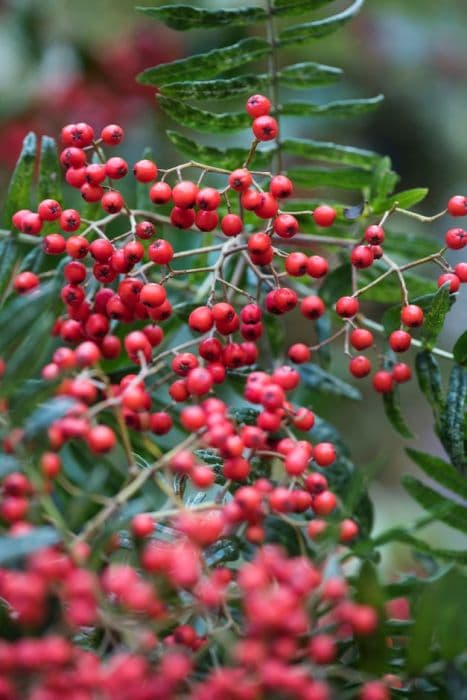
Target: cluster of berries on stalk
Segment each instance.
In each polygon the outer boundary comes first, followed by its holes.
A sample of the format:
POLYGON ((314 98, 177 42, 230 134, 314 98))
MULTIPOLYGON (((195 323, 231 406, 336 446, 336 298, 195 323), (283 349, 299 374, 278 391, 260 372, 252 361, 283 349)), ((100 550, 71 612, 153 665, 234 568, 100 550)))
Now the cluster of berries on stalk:
MULTIPOLYGON (((289 363, 265 369, 261 352, 266 314, 280 316, 297 309, 305 320, 316 321, 328 310, 318 291, 330 268, 320 241, 300 235, 300 217, 305 216, 317 227, 330 228, 338 217, 335 208, 324 204, 307 213, 281 208, 294 191, 289 177, 250 170, 248 162, 231 171, 191 162, 163 171, 149 158, 130 165, 120 156, 108 157, 103 149, 121 144, 124 134, 120 125, 107 125, 97 139, 90 125, 81 123, 64 126, 60 159, 67 183, 104 214, 90 219, 52 199, 41 200, 36 211, 22 209, 13 215, 13 226, 26 237, 38 237, 45 254, 61 258, 63 311, 50 329, 57 342, 41 374, 57 396, 71 401, 47 429, 47 448, 40 457, 36 479, 14 470, 1 483, 0 516, 10 536, 22 536, 31 530, 43 497, 53 494, 63 475, 62 447, 80 440, 96 455, 110 452, 123 442, 128 450, 139 432, 161 437, 182 430, 186 437, 141 478, 150 478, 159 468, 171 482, 182 484, 172 501, 181 507, 133 516, 130 525, 135 564, 114 563, 111 556, 122 544, 116 535, 109 538, 105 562, 96 574, 89 542, 128 491, 143 484, 137 475, 70 546, 49 547, 27 558, 25 570, 0 569, 0 595, 13 631, 11 641, 0 641, 0 699, 17 700, 23 689, 32 700, 113 698, 117 700, 153 700, 183 696, 198 700, 253 700, 273 692, 299 700, 328 700, 333 694, 321 668, 334 663, 362 635, 372 635, 383 621, 381 610, 352 601, 352 591, 343 577, 326 577, 324 548, 350 546, 359 538, 359 525, 332 486, 333 467, 340 453, 332 442, 308 440, 316 418, 310 407, 297 405, 292 398, 302 379, 296 365, 310 362, 315 347, 299 341, 288 348, 289 363), (191 339, 173 345, 163 325, 175 315, 173 282, 201 271, 213 279, 202 300, 185 312, 191 339), (209 646, 215 618, 229 631, 242 630, 225 665, 200 675, 197 660, 209 646), (162 223, 186 230, 186 236, 210 233, 207 245, 195 251, 218 259, 209 267, 180 269, 179 261, 196 255, 157 234, 162 223), (229 537, 245 541, 249 560, 236 569, 210 563, 210 549, 229 537), (137 182, 146 186, 150 210, 132 210, 114 184, 132 171, 137 182), (271 542, 268 527, 274 517, 292 527, 304 553, 293 557, 271 542), (248 418, 242 417, 216 394, 217 386, 240 375, 248 418), (222 483, 221 498, 191 509, 179 504, 186 486, 207 494, 222 483), (72 640, 84 628, 98 629, 106 662, 72 640), (201 178, 211 173, 226 180, 223 187, 201 186, 201 178), (246 271, 255 281, 257 294, 241 287, 246 271), (53 613, 57 622, 43 638, 36 636, 53 613), (129 231, 114 235, 113 222, 128 221, 129 231), (182 177, 182 170, 201 169, 197 182, 182 177), (232 260, 240 263, 234 280, 225 271, 232 260), (184 608, 184 624, 177 622, 178 607, 184 608), (314 552, 316 564, 305 555, 314 552)), ((358 288, 336 300, 335 307, 347 348, 361 353, 375 346, 374 336, 361 315, 358 288)), ((347 257, 356 270, 367 268, 384 256, 385 231, 382 222, 368 226, 347 257)), ((246 104, 256 144, 276 138, 279 129, 267 97, 254 94, 246 104)), ((423 308, 404 299, 400 315, 401 327, 388 337, 394 353, 406 353, 412 342, 410 331, 423 323, 423 308)), ((410 365, 398 361, 390 370, 380 366, 371 377, 375 390, 384 393, 411 378, 410 365)), ((403 683, 394 676, 362 683, 359 700, 388 700, 389 686, 403 683)), ((3 440, 6 454, 22 456, 29 449, 28 434, 18 425, 3 440)), ((32 294, 43 284, 40 273, 22 269, 12 282, 18 294, 32 294)), ((467 279, 467 263, 461 262, 452 270, 447 266, 437 282, 455 292, 467 279)), ((365 354, 350 356, 349 371, 357 379, 371 374, 373 365, 365 354)), ((457 251, 465 246, 467 233, 456 227, 446 233, 446 246, 457 251)), ((467 199, 457 196, 448 201, 448 212, 454 216, 467 216, 467 199)), ((0 375, 8 372, 8 361, 0 360, 0 375)))

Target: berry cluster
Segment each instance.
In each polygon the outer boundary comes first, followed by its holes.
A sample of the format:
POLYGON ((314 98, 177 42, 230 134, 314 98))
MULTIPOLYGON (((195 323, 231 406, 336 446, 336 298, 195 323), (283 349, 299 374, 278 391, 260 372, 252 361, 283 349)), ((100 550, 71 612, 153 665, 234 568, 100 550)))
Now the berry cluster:
MULTIPOLYGON (((97 455, 124 448, 129 472, 114 499, 96 497, 99 509, 78 532, 68 533, 63 544, 42 550, 25 560, 24 570, 0 569, 0 594, 12 633, 0 646, 0 696, 6 700, 27 697, 36 700, 112 698, 146 700, 188 696, 194 700, 251 700, 274 693, 299 700, 327 700, 333 693, 325 669, 342 656, 356 654, 359 635, 372 635, 383 622, 381 611, 354 601, 344 578, 325 575, 327 557, 359 540, 360 524, 347 510, 331 478, 340 452, 332 442, 308 440, 316 419, 312 409, 293 400, 302 376, 294 365, 307 364, 324 344, 342 338, 352 376, 360 379, 372 373, 372 362, 363 352, 377 347, 360 306, 359 295, 394 271, 401 283, 400 329, 392 332, 387 342, 394 353, 405 353, 413 343, 411 331, 424 323, 424 309, 409 301, 403 271, 429 261, 444 268, 438 282, 454 293, 467 278, 467 263, 461 262, 452 270, 440 252, 401 267, 384 253, 386 212, 382 220, 366 227, 358 240, 299 234, 301 216, 317 227, 332 227, 338 213, 326 203, 310 211, 284 210, 281 203, 293 194, 293 183, 287 176, 248 169, 257 144, 277 137, 278 129, 268 98, 256 94, 247 101, 254 137, 248 160, 232 172, 192 161, 164 170, 146 158, 129 167, 122 157, 106 155, 105 148, 120 145, 124 135, 120 125, 106 125, 98 139, 87 123, 64 126, 60 159, 67 180, 95 210, 93 219, 50 198, 39 202, 36 211, 22 209, 13 215, 13 225, 27 242, 41 246, 46 255, 60 256, 62 312, 50 330, 57 342, 41 373, 55 397, 69 399, 61 415, 48 425, 46 446, 31 476, 14 470, 1 483, 0 516, 9 534, 19 538, 39 523, 44 500, 71 486, 63 476, 63 456, 68 443, 81 444, 97 455), (353 288, 333 304, 339 326, 334 335, 316 345, 306 345, 309 324, 304 324, 304 341, 288 347, 289 364, 268 365, 262 353, 266 322, 297 309, 306 321, 317 321, 328 309, 318 292, 333 259, 324 257, 325 242, 342 247, 354 271, 353 288), (152 479, 168 497, 167 508, 133 515, 129 527, 133 560, 123 565, 118 557, 123 541, 116 535, 108 536, 104 559, 94 562, 90 544, 104 535, 106 523, 152 479), (148 210, 133 209, 114 185, 132 170, 136 182, 147 186, 148 210), (215 546, 232 540, 241 542, 246 553, 235 568, 216 564, 215 546), (292 556, 275 544, 270 525, 276 521, 292 529, 302 555, 292 556), (215 651, 221 631, 234 636, 224 664, 207 671, 204 656, 215 651), (170 226, 185 230, 186 236, 208 234, 204 246, 180 248, 170 237, 170 226), (359 289, 358 271, 381 259, 390 270, 359 289), (231 379, 242 382, 244 406, 233 408, 221 388, 231 379), (138 465, 135 444, 151 445, 158 458, 143 471, 138 465), (80 632, 92 627, 104 660, 77 642, 80 632), (169 325, 179 309, 190 332, 175 343, 169 325), (157 436, 174 436, 173 448, 161 453, 157 436), (202 497, 188 508, 183 496, 188 488, 202 497), (180 285, 195 301, 178 307, 180 285), (185 257, 195 261, 193 268, 178 267, 185 257), (197 179, 182 179, 189 170, 200 171, 197 179), (167 227, 167 237, 157 238, 159 226, 167 227), (202 178, 215 178, 212 186, 201 186, 202 178)), ((377 351, 374 389, 384 394, 412 377, 409 364, 400 361, 388 368, 377 351)), ((394 677, 364 680, 359 691, 359 700, 387 700, 390 686, 403 682, 394 677)), ((14 426, 3 439, 4 452, 27 460, 30 439, 21 426, 14 426)), ((13 280, 14 291, 27 296, 48 282, 48 275, 23 269, 13 280)), ((457 227, 446 232, 446 247, 459 251, 467 243, 467 234, 457 227)), ((452 216, 467 215, 466 198, 455 196, 447 203, 452 216)), ((8 360, 0 360, 0 374, 8 373, 8 360)))

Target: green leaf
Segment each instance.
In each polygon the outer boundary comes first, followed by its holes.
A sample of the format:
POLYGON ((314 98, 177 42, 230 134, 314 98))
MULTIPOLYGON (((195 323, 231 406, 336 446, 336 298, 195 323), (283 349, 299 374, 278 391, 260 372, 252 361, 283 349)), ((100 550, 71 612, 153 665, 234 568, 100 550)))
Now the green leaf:
MULTIPOLYGON (((200 144, 187 138, 178 132, 168 130, 167 135, 171 142, 183 153, 193 160, 231 170, 241 166, 246 159, 248 153, 246 149, 236 148, 231 148, 223 150, 200 144)), ((264 151, 266 152, 256 153, 251 167, 268 167, 270 160, 272 151, 264 151)))
POLYGON ((320 38, 329 34, 335 31, 353 18, 359 11, 364 4, 364 0, 355 0, 351 6, 342 12, 327 18, 285 28, 279 35, 279 46, 285 46, 305 42, 313 38, 320 38))
POLYGON ((374 171, 372 184, 369 198, 371 203, 375 199, 385 199, 393 192, 399 177, 391 168, 391 161, 389 157, 383 157, 377 165, 374 171))
POLYGON ((158 94, 158 100, 165 112, 181 125, 203 132, 212 133, 227 133, 240 130, 251 126, 251 119, 246 112, 224 113, 214 113, 191 106, 184 102, 158 94))
MULTIPOLYGON (((400 324, 401 304, 389 308, 383 315, 382 321, 386 335, 388 336, 391 332, 400 328, 400 324)), ((427 315, 439 290, 437 292, 413 298, 411 302, 421 307, 425 315, 427 315)), ((448 298, 450 306, 454 303, 455 299, 451 294, 448 298)), ((386 247, 386 241, 385 243, 385 249, 386 247)))
POLYGON ((251 425, 255 425, 259 412, 257 409, 252 408, 244 406, 232 408, 229 412, 237 423, 242 424, 251 425))
POLYGON ((314 62, 301 62, 284 68, 279 71, 278 76, 279 83, 285 87, 294 88, 306 88, 330 84, 339 80, 343 73, 342 69, 335 67, 321 64, 314 62))
POLYGON ((336 169, 329 169, 310 166, 305 166, 287 169, 287 174, 293 181, 295 185, 310 187, 336 187, 346 189, 362 189, 370 184, 372 174, 365 170, 358 168, 345 167, 336 169))
MULTIPOLYGON (((39 289, 31 294, 27 295, 18 296, 12 299, 0 312, 0 355, 4 355, 7 349, 15 346, 23 339, 27 337, 31 325, 49 306, 51 299, 51 295, 52 289, 51 285, 42 285, 39 289)), ((37 343, 37 338, 34 338, 34 343, 37 343)))
POLYGON ((31 191, 33 180, 37 148, 37 141, 36 136, 32 131, 24 138, 22 149, 10 182, 3 207, 2 224, 8 228, 11 226, 11 218, 16 211, 23 208, 30 208, 31 204, 31 191))
POLYGON ((47 526, 38 527, 23 535, 15 536, 7 536, 9 535, 0 536, 0 563, 2 566, 16 561, 22 557, 29 555, 36 551, 55 544, 59 542, 61 538, 58 532, 51 527, 47 526))
POLYGON ((266 88, 270 81, 268 74, 260 74, 258 75, 243 75, 238 77, 227 79, 204 80, 194 81, 181 81, 172 83, 164 84, 161 90, 161 94, 181 100, 205 100, 231 98, 241 95, 252 94, 266 88))
POLYGON ((431 352, 427 351, 422 351, 416 354, 415 365, 417 378, 420 389, 427 399, 432 409, 436 419, 438 422, 439 413, 444 409, 445 403, 445 399, 440 370, 437 360, 431 352))
POLYGON ((454 346, 453 351, 454 357, 457 362, 462 366, 467 365, 467 331, 465 331, 457 340, 454 346))
POLYGON ((10 237, 0 241, 0 296, 6 290, 12 278, 15 267, 19 259, 19 255, 20 247, 14 238, 10 237))
POLYGON ((75 404, 75 400, 69 397, 57 397, 38 406, 31 416, 26 421, 24 427, 25 438, 29 440, 37 436, 45 430, 56 420, 61 417, 75 404))
POLYGON ((351 100, 344 100, 332 102, 325 104, 318 104, 307 102, 293 102, 285 103, 282 108, 281 113, 288 116, 305 116, 344 117, 358 116, 374 110, 381 104, 384 99, 382 94, 372 98, 351 100))
POLYGON ((467 481, 464 477, 460 476, 456 469, 450 464, 436 456, 429 454, 410 448, 406 448, 406 452, 411 459, 424 471, 427 476, 461 497, 467 500, 467 481))
POLYGON ((464 473, 467 468, 467 462, 464 447, 464 417, 465 399, 467 391, 467 378, 465 370, 458 365, 454 365, 451 371, 446 403, 440 417, 440 439, 454 466, 464 473))
POLYGON ((373 214, 381 214, 396 206, 403 209, 410 209, 424 199, 425 199, 429 191, 427 188, 414 188, 394 194, 390 197, 383 200, 375 200, 371 205, 373 214))
MULTIPOLYGON (((373 634, 360 636, 356 638, 359 654, 358 664, 361 669, 378 675, 382 673, 385 669, 388 650, 385 631, 383 625, 379 624, 373 634)), ((375 566, 368 561, 364 561, 362 565, 356 583, 356 600, 361 603, 372 606, 377 611, 380 618, 384 616, 384 601, 385 597, 384 592, 378 580, 377 572, 375 566)))
POLYGON ((397 542, 411 547, 418 551, 443 560, 447 561, 467 564, 467 551, 461 550, 451 550, 435 547, 416 537, 403 528, 399 527, 395 527, 382 532, 378 537, 374 538, 373 543, 377 547, 389 543, 397 542))
POLYGON ((434 490, 416 478, 410 475, 404 475, 402 478, 402 483, 404 487, 413 498, 428 512, 439 511, 436 517, 447 525, 453 528, 461 531, 467 533, 467 508, 452 501, 446 496, 434 490))
POLYGON ((38 185, 38 200, 49 198, 54 199, 61 203, 63 200, 61 181, 62 176, 57 153, 57 149, 55 140, 48 136, 42 136, 41 143, 39 172, 38 185))
POLYGON ((304 385, 310 389, 328 394, 332 394, 356 400, 360 400, 362 397, 360 391, 355 387, 327 372, 315 364, 308 364, 300 367, 300 371, 302 376, 304 385))
POLYGON ((283 142, 283 150, 288 153, 310 159, 321 161, 361 167, 370 170, 380 160, 381 156, 373 151, 348 146, 340 145, 329 142, 323 142, 304 139, 288 139, 283 142))
POLYGON ((271 52, 271 47, 266 40, 259 38, 246 38, 228 47, 217 49, 168 63, 163 63, 145 70, 137 76, 138 81, 143 84, 157 86, 181 80, 186 81, 199 78, 205 79, 215 77, 223 72, 237 68, 271 52))
POLYGON ((8 474, 15 471, 22 471, 22 467, 17 458, 11 455, 4 454, 0 454, 0 478, 2 479, 8 474))
POLYGON ((417 259, 432 254, 434 246, 434 241, 428 237, 415 234, 411 231, 399 232, 385 229, 386 237, 384 243, 384 248, 388 253, 398 255, 407 260, 417 259))
POLYGON ((382 395, 383 402, 385 413, 391 424, 398 433, 404 437, 409 439, 414 437, 403 415, 401 410, 399 393, 397 389, 382 395))
POLYGON ((451 307, 449 288, 449 282, 446 283, 440 287, 434 296, 429 310, 424 319, 421 337, 424 347, 431 349, 434 347, 439 334, 443 327, 446 315, 449 311, 451 307))
POLYGON ((265 10, 259 7, 243 7, 236 9, 210 10, 186 5, 165 5, 158 7, 136 7, 137 11, 146 15, 151 18, 162 22, 171 28, 180 31, 184 31, 192 29, 200 29, 248 25, 260 21, 264 21, 268 16, 265 10))

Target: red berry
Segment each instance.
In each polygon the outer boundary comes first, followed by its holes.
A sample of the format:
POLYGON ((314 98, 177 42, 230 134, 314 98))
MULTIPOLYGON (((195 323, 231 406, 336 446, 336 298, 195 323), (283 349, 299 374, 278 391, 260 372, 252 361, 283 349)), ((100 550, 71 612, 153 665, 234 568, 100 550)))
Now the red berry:
POLYGON ((353 540, 358 536, 359 530, 358 526, 352 519, 346 518, 340 523, 339 532, 339 537, 340 541, 345 543, 349 542, 353 540))
POLYGON ((311 358, 311 352, 309 348, 305 345, 301 343, 298 343, 291 346, 288 351, 288 356, 290 360, 297 364, 307 363, 311 358))
POLYGON ((92 127, 85 123, 78 123, 76 124, 70 124, 63 127, 61 134, 62 142, 64 146, 75 146, 82 148, 91 145, 94 137, 94 133, 92 127))
POLYGON ((151 261, 157 264, 165 265, 170 263, 173 258, 174 254, 174 250, 169 242, 163 239, 156 239, 148 248, 148 255, 151 261))
POLYGON ((191 329, 201 333, 204 333, 208 331, 213 327, 214 323, 213 313, 209 307, 205 306, 201 306, 191 312, 188 319, 188 324, 191 329))
POLYGON ((385 238, 385 235, 383 227, 378 225, 371 225, 366 228, 364 235, 365 240, 372 246, 378 246, 382 244, 385 238))
POLYGON ((146 183, 156 179, 158 173, 158 169, 155 163, 148 159, 144 159, 135 163, 133 169, 133 173, 136 179, 137 180, 142 183, 146 183))
POLYGON ((157 182, 150 188, 149 192, 149 196, 151 200, 154 204, 165 204, 169 202, 172 196, 172 190, 168 183, 164 182, 157 182))
POLYGON ((219 192, 217 189, 210 187, 206 187, 199 191, 197 198, 196 203, 199 208, 203 210, 214 210, 218 208, 221 202, 221 197, 219 192))
POLYGON ((321 278, 327 274, 329 267, 328 262, 322 257, 317 255, 313 255, 308 258, 307 269, 308 274, 312 277, 317 279, 321 278))
POLYGON ((257 94, 248 98, 246 105, 246 111, 252 118, 256 118, 261 116, 268 115, 271 109, 271 103, 269 99, 265 96, 257 94))
POLYGON ((308 296, 303 299, 300 306, 300 311, 302 315, 306 318, 310 319, 315 320, 319 318, 324 314, 326 309, 324 303, 319 296, 308 296))
POLYGON ((196 212, 195 219, 195 224, 199 230, 204 231, 211 231, 215 229, 218 224, 219 219, 218 215, 216 211, 205 210, 201 210, 196 212))
POLYGON ((308 257, 304 253, 300 252, 294 252, 290 253, 286 259, 285 268, 289 275, 297 277, 303 276, 307 271, 308 261, 308 257))
POLYGON ((157 283, 147 283, 142 287, 140 292, 139 297, 140 302, 146 306, 151 307, 156 307, 161 305, 165 301, 167 296, 165 290, 163 286, 157 283))
POLYGON ((274 230, 276 234, 283 238, 287 239, 291 238, 297 234, 299 230, 299 225, 297 219, 293 215, 287 214, 281 214, 274 219, 274 230))
POLYGON ((135 235, 139 238, 143 240, 147 240, 151 238, 155 235, 156 231, 155 225, 149 221, 145 220, 137 223, 135 230, 135 235))
POLYGON ((269 188, 270 193, 276 198, 280 199, 285 198, 291 195, 293 191, 293 185, 290 179, 283 175, 275 175, 271 180, 269 188))
POLYGON ((38 214, 42 221, 52 221, 60 218, 62 211, 60 204, 56 200, 50 199, 45 200, 41 201, 38 207, 38 214))
POLYGON ((222 218, 221 223, 221 229, 225 236, 236 236, 242 232, 243 228, 243 224, 242 220, 239 215, 233 214, 227 214, 222 218))
POLYGON ((331 491, 326 490, 314 496, 312 504, 312 507, 315 513, 319 516, 324 516, 328 515, 333 511, 337 504, 337 500, 335 496, 331 491))
POLYGON ((153 532, 155 525, 153 518, 149 514, 141 513, 132 518, 131 525, 131 530, 134 536, 138 538, 143 538, 149 536, 153 532))
POLYGON ((170 219, 172 224, 177 227, 183 229, 188 229, 194 224, 195 220, 195 214, 194 210, 190 208, 186 209, 181 208, 176 206, 172 210, 170 214, 170 219))
POLYGON ((278 133, 278 123, 274 118, 268 115, 264 115, 255 118, 252 125, 252 130, 257 140, 264 141, 269 141, 275 139, 278 133))
POLYGON ((461 228, 454 228, 448 230, 445 235, 445 242, 447 247, 451 249, 458 250, 463 249, 467 242, 467 232, 461 228))
POLYGON ((401 313, 401 320, 403 324, 409 327, 417 327, 423 324, 424 317, 423 310, 419 306, 412 304, 408 304, 402 308, 401 313))
POLYGON ((62 165, 66 168, 80 168, 86 164, 86 155, 84 151, 80 148, 74 147, 68 147, 63 150, 60 154, 60 161, 62 165))
POLYGON ((81 222, 79 213, 73 209, 69 209, 62 211, 59 221, 59 225, 62 230, 66 232, 72 232, 76 231, 79 227, 81 222))
POLYGON ((389 690, 385 683, 378 681, 369 681, 364 684, 361 689, 359 695, 359 700, 390 700, 391 695, 389 690))
POLYGON ((392 370, 392 374, 393 380, 397 383, 403 383, 410 380, 412 376, 411 368, 405 363, 397 363, 392 370))
POLYGON ((374 255, 371 247, 364 245, 358 245, 352 250, 351 257, 351 262, 353 266, 359 269, 363 269, 371 266, 374 260, 374 255))
POLYGON ((190 181, 181 181, 172 189, 172 198, 175 206, 182 209, 186 209, 194 207, 198 194, 198 189, 197 185, 190 181))
POLYGON ((105 179, 107 175, 106 168, 105 164, 97 163, 93 163, 85 167, 85 181, 91 185, 98 185, 102 183, 105 179))
POLYGON ((111 124, 104 127, 101 132, 101 137, 103 141, 107 145, 112 146, 120 144, 124 136, 124 132, 121 126, 115 124, 111 124))
POLYGON ((34 273, 27 271, 17 274, 14 280, 13 286, 16 292, 20 294, 24 294, 29 292, 36 288, 40 285, 40 279, 34 273))
POLYGON ((112 190, 104 193, 101 200, 101 205, 105 212, 110 213, 110 214, 117 213, 121 210, 124 205, 124 201, 122 196, 119 191, 112 190))
POLYGON ((104 193, 103 188, 99 185, 93 185, 86 182, 80 187, 81 196, 84 200, 91 203, 95 202, 100 201, 104 193))
POLYGON ((206 368, 200 367, 196 367, 189 371, 186 381, 186 385, 189 393, 198 396, 208 393, 212 387, 213 383, 213 379, 211 373, 206 368))
POLYGON ((255 207, 254 211, 256 215, 260 218, 264 219, 268 219, 274 217, 277 213, 279 205, 277 200, 269 193, 265 192, 260 194, 260 200, 258 206, 255 207))
POLYGON ((355 297, 345 296, 337 300, 336 306, 336 310, 337 314, 344 318, 351 318, 357 314, 359 309, 359 305, 358 301, 355 297))
POLYGON ((459 279, 461 283, 466 283, 467 281, 467 262, 461 262, 456 265, 454 269, 454 272, 459 279))
POLYGON ((114 248, 112 244, 108 239, 98 238, 90 244, 89 250, 93 258, 98 262, 104 263, 108 261, 114 251, 114 248))
POLYGON ((54 235, 53 233, 44 237, 42 241, 42 248, 46 254, 55 255, 59 255, 65 252, 66 246, 66 242, 64 238, 61 234, 55 233, 54 235))
POLYGON ((454 293, 458 291, 460 287, 461 282, 457 275, 453 273, 444 273, 438 277, 437 284, 439 288, 445 284, 449 283, 449 292, 454 293))
POLYGON ((369 359, 362 355, 360 355, 351 359, 349 363, 349 370, 352 375, 357 378, 362 378, 368 375, 371 371, 371 363, 369 359))
POLYGON ((116 435, 110 427, 103 425, 98 425, 89 429, 87 436, 87 442, 91 450, 96 453, 103 453, 112 450, 116 443, 116 435))
POLYGON ((389 337, 389 342, 391 349, 395 352, 404 352, 408 350, 410 346, 411 342, 411 337, 409 333, 405 331, 401 330, 396 330, 391 333, 389 337))
POLYGON ((122 158, 118 157, 113 157, 108 159, 105 165, 105 171, 107 176, 112 179, 122 179, 127 175, 128 171, 128 165, 126 161, 122 158))
POLYGON ((42 220, 38 214, 32 212, 24 213, 21 219, 21 232, 30 235, 38 235, 42 228, 42 220))
POLYGON ((241 195, 241 204, 243 208, 249 211, 253 211, 257 207, 258 207, 261 201, 261 195, 259 191, 252 189, 246 189, 241 195))
POLYGON ((315 445, 313 449, 313 456, 316 462, 319 466, 326 467, 332 464, 336 459, 336 453, 335 448, 333 444, 328 442, 322 442, 315 445))
POLYGON ((372 346, 374 342, 374 338, 372 333, 369 330, 358 328, 352 331, 349 338, 351 346, 357 350, 363 350, 368 348, 372 346))
POLYGON ((324 634, 320 633, 311 639, 309 646, 309 653, 311 658, 314 663, 319 665, 332 663, 336 657, 337 651, 336 643, 334 637, 328 634, 324 634))
POLYGON ((327 205, 320 205, 314 210, 313 214, 313 218, 316 224, 321 227, 328 227, 332 225, 337 215, 335 209, 327 205))
POLYGON ((239 192, 243 192, 249 188, 252 183, 253 179, 251 173, 245 168, 241 168, 233 171, 229 176, 229 184, 231 188, 239 192))
POLYGON ((393 378, 391 372, 385 370, 381 370, 376 372, 372 379, 373 386, 376 391, 380 393, 388 393, 392 391, 393 387, 393 378))
POLYGON ((457 195, 450 198, 448 202, 447 207, 449 214, 456 217, 463 216, 467 215, 467 198, 461 195, 457 195))

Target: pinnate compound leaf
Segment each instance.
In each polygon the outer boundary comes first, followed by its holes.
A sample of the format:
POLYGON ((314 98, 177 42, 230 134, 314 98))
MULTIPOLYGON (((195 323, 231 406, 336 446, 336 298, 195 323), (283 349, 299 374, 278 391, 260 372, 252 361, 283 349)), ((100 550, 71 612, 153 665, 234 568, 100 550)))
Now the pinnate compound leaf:
POLYGON ((431 349, 434 347, 439 334, 443 327, 445 318, 451 307, 449 288, 449 283, 447 282, 438 289, 433 298, 428 312, 425 316, 421 336, 424 347, 431 349))
POLYGON ((376 199, 385 200, 394 190, 395 186, 399 180, 399 176, 391 169, 391 161, 389 157, 383 157, 374 169, 372 185, 370 191, 370 201, 376 199))
POLYGON ((465 401, 467 390, 467 372, 460 366, 455 364, 452 369, 450 375, 447 397, 444 408, 440 417, 440 439, 454 466, 464 474, 467 469, 467 461, 464 448, 465 435, 464 432, 464 419, 465 401))
POLYGON ((410 475, 404 475, 402 479, 403 486, 419 505, 430 513, 433 512, 437 518, 449 526, 462 532, 467 533, 467 507, 454 502, 446 496, 428 486, 418 479, 410 475))
POLYGON ((294 184, 309 187, 333 187, 345 189, 362 189, 371 183, 371 172, 358 168, 345 167, 333 169, 322 168, 311 166, 305 167, 297 167, 288 169, 287 174, 293 180, 294 184))
POLYGON ((285 15, 289 16, 306 12, 318 9, 324 5, 329 4, 335 0, 276 0, 272 9, 273 14, 282 16, 285 15))
POLYGON ((355 166, 370 170, 377 164, 381 157, 380 155, 372 151, 333 143, 293 138, 295 139, 286 139, 283 143, 283 150, 288 153, 310 159, 327 162, 355 166))
POLYGON ((148 68, 138 75, 138 81, 143 84, 157 86, 181 80, 186 81, 199 78, 204 79, 213 78, 222 73, 244 65, 271 52, 271 47, 266 40, 259 38, 247 38, 227 47, 213 50, 186 58, 148 68))
MULTIPOLYGON (((241 166, 247 156, 247 150, 239 148, 230 148, 224 150, 209 146, 202 145, 188 138, 176 131, 168 130, 167 135, 170 140, 180 151, 193 160, 202 162, 202 163, 231 170, 241 166)), ((268 167, 272 151, 264 151, 260 153, 257 152, 252 162, 252 167, 268 167)))
POLYGON ((49 526, 38 527, 23 535, 15 536, 4 535, 0 537, 0 563, 2 566, 16 561, 22 557, 29 555, 36 551, 55 544, 59 542, 61 538, 58 532, 53 528, 49 526))
POLYGON ((402 436, 409 439, 414 437, 402 413, 400 401, 399 393, 397 389, 383 394, 382 396, 385 413, 393 428, 402 436))
POLYGON ((349 100, 343 100, 322 104, 318 104, 307 102, 291 102, 285 103, 282 109, 282 114, 289 116, 304 116, 345 117, 358 116, 374 110, 379 107, 384 99, 383 95, 379 95, 372 98, 349 100))
POLYGON ((269 77, 265 74, 257 75, 245 75, 228 79, 203 80, 195 81, 182 81, 165 84, 161 89, 161 94, 181 100, 205 100, 231 98, 241 95, 252 94, 264 89, 270 82, 269 77))
POLYGON ((288 27, 281 32, 279 36, 279 46, 284 46, 302 43, 314 38, 318 38, 326 36, 335 31, 352 19, 357 14, 364 4, 364 0, 355 0, 352 5, 342 12, 322 20, 318 20, 288 27))
POLYGON ((7 192, 6 199, 3 206, 2 224, 9 229, 11 226, 11 218, 17 210, 31 207, 31 191, 33 180, 37 149, 37 139, 35 133, 30 131, 24 139, 22 149, 10 182, 7 192))
POLYGON ((457 470, 450 464, 439 457, 410 448, 406 448, 406 453, 424 472, 427 476, 461 497, 467 500, 467 480, 459 474, 457 470))
POLYGON ((237 131, 249 127, 251 123, 251 119, 246 112, 224 113, 215 113, 203 110, 167 96, 158 95, 158 99, 159 103, 167 114, 180 124, 186 127, 209 133, 223 133, 237 131))
POLYGON ((151 18, 162 22, 171 28, 180 31, 184 31, 192 29, 200 29, 215 28, 225 26, 241 26, 265 20, 268 14, 262 7, 244 7, 233 9, 212 10, 180 4, 174 5, 165 5, 158 7, 136 7, 138 11, 151 18))
POLYGON ((445 403, 445 397, 439 365, 434 355, 429 351, 425 350, 417 353, 415 363, 416 375, 420 389, 427 399, 438 423, 439 413, 444 409, 445 403))

